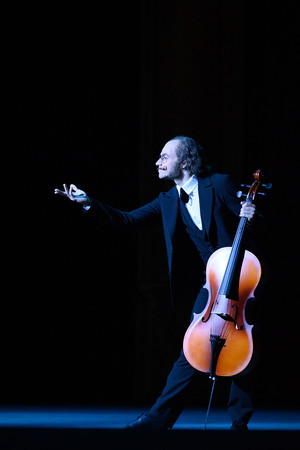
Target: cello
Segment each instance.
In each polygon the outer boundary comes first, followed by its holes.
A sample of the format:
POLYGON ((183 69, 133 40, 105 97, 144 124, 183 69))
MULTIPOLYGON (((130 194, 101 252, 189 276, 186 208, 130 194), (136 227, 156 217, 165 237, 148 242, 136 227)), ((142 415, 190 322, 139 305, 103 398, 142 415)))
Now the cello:
MULTIPOLYGON (((248 299, 253 297, 261 276, 261 265, 257 257, 245 248, 243 239, 248 219, 241 216, 232 247, 224 247, 217 250, 211 255, 207 263, 206 272, 206 282, 204 286, 208 291, 208 299, 205 309, 199 314, 194 313, 193 319, 184 336, 183 349, 186 359, 195 369, 208 374, 214 383, 212 389, 207 415, 209 411, 216 376, 228 377, 233 376, 245 371, 251 360, 253 353, 252 325, 248 324, 245 317, 245 310, 248 299)), ((254 181, 249 190, 245 202, 253 203, 260 187, 270 188, 272 184, 262 185, 262 172, 258 169, 253 175, 254 181)), ((241 196, 240 190, 237 196, 241 196)))

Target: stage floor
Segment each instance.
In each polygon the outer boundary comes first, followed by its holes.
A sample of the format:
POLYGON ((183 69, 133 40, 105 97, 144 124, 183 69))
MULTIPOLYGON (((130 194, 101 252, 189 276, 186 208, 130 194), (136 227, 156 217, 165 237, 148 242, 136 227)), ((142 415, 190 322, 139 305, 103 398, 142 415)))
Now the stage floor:
MULTIPOLYGON (((124 429, 127 423, 133 420, 144 411, 146 412, 148 408, 102 407, 103 408, 65 407, 12 407, 4 406, 0 408, 0 428, 7 427, 77 428, 100 429, 124 429)), ((296 430, 300 431, 300 411, 284 410, 261 410, 256 411, 249 424, 249 430, 296 430)), ((206 410, 202 409, 185 409, 179 418, 173 429, 176 430, 202 430, 204 423, 206 414, 206 410)), ((227 430, 232 426, 225 409, 212 409, 208 419, 207 430, 227 430)))
POLYGON ((133 420, 142 412, 149 408, 101 407, 47 407, 1 406, 0 411, 0 450, 13 449, 55 449, 113 449, 164 450, 169 448, 186 450, 190 448, 201 449, 210 444, 212 449, 224 444, 224 440, 230 440, 230 448, 244 448, 267 449, 267 448, 288 450, 292 448, 300 448, 300 411, 294 410, 257 409, 250 423, 248 432, 235 432, 229 431, 231 423, 225 409, 218 409, 212 408, 208 421, 207 430, 203 432, 206 410, 202 409, 185 409, 172 431, 162 433, 144 432, 134 432, 125 428, 127 423, 133 420))

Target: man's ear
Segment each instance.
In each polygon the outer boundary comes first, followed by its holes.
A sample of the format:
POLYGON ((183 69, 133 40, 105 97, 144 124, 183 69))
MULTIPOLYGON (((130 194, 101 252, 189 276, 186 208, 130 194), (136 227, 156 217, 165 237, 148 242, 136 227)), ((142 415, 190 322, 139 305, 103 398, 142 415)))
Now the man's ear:
POLYGON ((189 164, 187 160, 186 160, 182 162, 180 166, 182 170, 183 169, 187 169, 189 165, 189 164))

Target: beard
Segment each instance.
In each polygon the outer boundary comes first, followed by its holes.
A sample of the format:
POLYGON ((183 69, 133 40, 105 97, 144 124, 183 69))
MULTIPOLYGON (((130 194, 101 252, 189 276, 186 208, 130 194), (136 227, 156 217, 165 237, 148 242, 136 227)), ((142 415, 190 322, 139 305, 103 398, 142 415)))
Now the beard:
POLYGON ((173 180, 181 178, 183 174, 181 166, 181 161, 180 163, 179 161, 175 163, 172 169, 169 173, 167 177, 168 179, 173 180))

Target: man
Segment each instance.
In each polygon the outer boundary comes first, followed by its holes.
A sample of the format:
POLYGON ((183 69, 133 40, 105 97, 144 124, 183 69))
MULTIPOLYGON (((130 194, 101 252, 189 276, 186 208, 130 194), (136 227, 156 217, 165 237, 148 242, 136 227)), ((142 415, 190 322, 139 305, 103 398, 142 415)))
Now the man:
MULTIPOLYGON (((55 193, 66 197, 82 205, 89 214, 95 214, 103 222, 120 229, 138 227, 162 220, 167 250, 173 305, 186 302, 193 298, 194 304, 191 312, 200 313, 205 307, 208 297, 208 292, 203 286, 205 282, 205 266, 211 254, 218 248, 232 245, 233 238, 237 225, 238 215, 251 220, 255 213, 255 205, 243 202, 241 206, 236 196, 236 189, 229 176, 213 173, 206 162, 203 148, 193 139, 183 136, 177 136, 166 143, 156 164, 159 178, 173 180, 176 185, 167 192, 162 192, 154 201, 130 212, 121 211, 88 197, 86 193, 72 184, 69 188, 64 184, 64 190, 55 189, 55 193)), ((197 371, 187 361, 182 351, 169 374, 164 390, 148 413, 140 416, 127 427, 133 429, 163 429, 172 428, 184 406, 184 395, 197 371)), ((252 386, 246 377, 232 379, 228 408, 228 412, 232 420, 232 429, 247 429, 247 424, 253 412, 253 406, 251 396, 252 386)))

